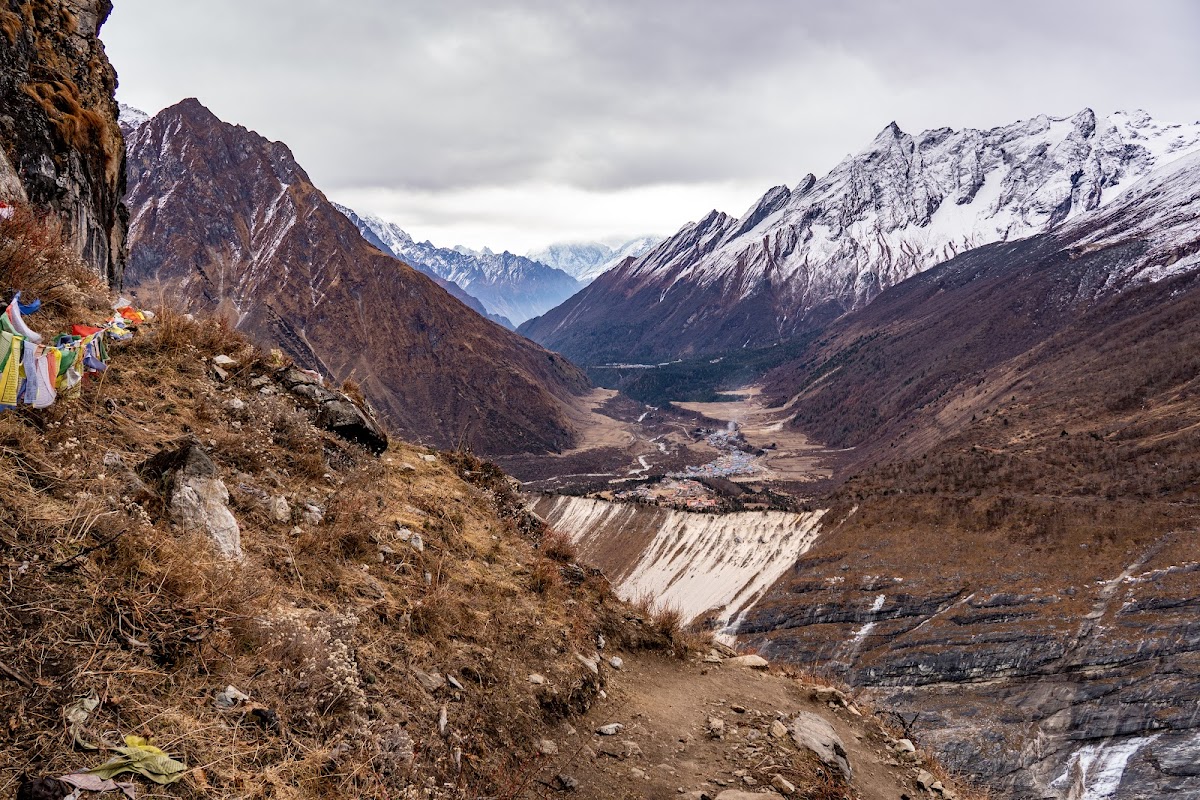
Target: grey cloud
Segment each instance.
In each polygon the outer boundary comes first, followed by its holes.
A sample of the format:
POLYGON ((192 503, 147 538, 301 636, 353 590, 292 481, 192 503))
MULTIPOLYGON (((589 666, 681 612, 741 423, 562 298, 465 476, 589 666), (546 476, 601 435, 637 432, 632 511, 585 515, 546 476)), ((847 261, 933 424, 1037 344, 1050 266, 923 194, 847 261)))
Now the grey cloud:
POLYGON ((725 180, 794 181, 806 171, 825 171, 895 118, 907 130, 943 126, 989 126, 1040 113, 1069 114, 1088 104, 1103 110, 1140 106, 1167 120, 1200 117, 1195 77, 1200 66, 1192 41, 1200 30, 1200 12, 1193 2, 1084 2, 869 2, 658 0, 573 2, 256 0, 121 0, 104 34, 122 79, 122 99, 160 106, 194 94, 221 116, 290 144, 319 185, 331 189, 371 186, 431 190, 544 181, 604 190, 651 184, 725 180))

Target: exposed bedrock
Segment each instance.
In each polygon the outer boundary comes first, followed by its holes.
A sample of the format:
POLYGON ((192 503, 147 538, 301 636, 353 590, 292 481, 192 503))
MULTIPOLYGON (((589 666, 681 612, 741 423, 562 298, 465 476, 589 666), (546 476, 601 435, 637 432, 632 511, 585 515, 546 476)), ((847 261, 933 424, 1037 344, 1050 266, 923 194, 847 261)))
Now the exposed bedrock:
POLYGON ((893 709, 921 743, 936 750, 953 769, 988 783, 1005 796, 1028 798, 1200 798, 1200 564, 1180 560, 1187 544, 1179 537, 1150 556, 1133 556, 1131 563, 1101 575, 1101 559, 1085 557, 1066 579, 1054 584, 1049 570, 1037 575, 1015 552, 1009 563, 976 573, 947 574, 933 564, 907 573, 845 552, 836 557, 813 550, 744 617, 737 631, 740 641, 777 660, 787 660, 832 672, 868 693, 880 708, 893 709))

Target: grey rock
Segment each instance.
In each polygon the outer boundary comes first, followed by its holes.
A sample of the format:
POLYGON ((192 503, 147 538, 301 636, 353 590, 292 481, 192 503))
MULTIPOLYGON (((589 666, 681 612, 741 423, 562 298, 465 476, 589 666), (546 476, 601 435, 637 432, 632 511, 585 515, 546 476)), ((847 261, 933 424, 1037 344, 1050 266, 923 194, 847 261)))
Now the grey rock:
POLYGON ((266 504, 269 515, 275 522, 286 522, 290 521, 291 515, 291 508, 285 497, 280 496, 276 496, 268 499, 266 504))
POLYGON ((599 675, 599 671, 600 657, 597 655, 590 657, 586 657, 577 652, 573 654, 577 660, 591 672, 596 675, 599 675))
POLYGON ((925 770, 921 770, 916 777, 916 781, 918 788, 927 791, 931 790, 936 782, 936 778, 932 774, 925 770))
POLYGON ((546 683, 545 677, 537 673, 531 673, 527 679, 530 684, 537 685, 542 685, 546 683))
POLYGON ((550 756, 558 754, 559 750, 557 745, 554 741, 546 739, 542 739, 537 742, 536 749, 540 754, 550 756))
POLYGON ((231 559, 241 559, 240 528, 236 519, 228 508, 229 492, 219 477, 216 466, 196 441, 191 441, 174 450, 164 450, 142 465, 141 472, 145 477, 158 477, 162 482, 168 515, 182 530, 203 532, 209 537, 220 554, 231 559))
POLYGON ((321 405, 317 421, 320 426, 344 438, 362 445, 376 454, 381 453, 387 449, 388 443, 387 436, 377 422, 366 411, 347 399, 339 399, 326 402, 321 405))
POLYGON ((232 368, 238 366, 238 362, 234 359, 224 354, 220 354, 212 358, 212 362, 215 366, 226 369, 232 368))
POLYGON ((247 700, 249 700, 249 696, 244 693, 236 687, 232 685, 228 685, 225 689, 217 693, 214 698, 214 706, 221 710, 230 710, 235 708, 247 700))
POLYGON ((312 526, 318 526, 323 523, 325 515, 325 508, 319 504, 312 502, 306 502, 303 506, 301 512, 302 521, 312 526))
POLYGON ((555 776, 554 781, 555 788, 561 791, 576 791, 580 785, 576 779, 568 775, 560 773, 555 776))
POLYGON ((614 656, 609 659, 610 666, 614 669, 620 670, 623 666, 623 661, 620 657, 614 656))
POLYGON ((789 727, 791 738, 797 746, 812 751, 826 765, 839 769, 848 782, 852 776, 852 769, 843 743, 828 721, 816 714, 809 712, 800 712, 793 719, 789 727))
POLYGON ((619 734, 624 729, 624 725, 620 723, 610 723, 597 727, 596 733, 603 736, 611 736, 619 734))
POLYGON ((436 672, 430 673, 417 669, 413 669, 412 672, 418 683, 428 692, 432 693, 442 688, 446 685, 446 680, 441 674, 436 672))
POLYGON ((779 774, 772 775, 772 786, 782 794, 786 796, 792 795, 796 790, 795 785, 779 774))
POLYGON ((760 656, 753 654, 725 659, 723 663, 730 666, 741 667, 760 670, 764 670, 769 668, 769 662, 760 656))

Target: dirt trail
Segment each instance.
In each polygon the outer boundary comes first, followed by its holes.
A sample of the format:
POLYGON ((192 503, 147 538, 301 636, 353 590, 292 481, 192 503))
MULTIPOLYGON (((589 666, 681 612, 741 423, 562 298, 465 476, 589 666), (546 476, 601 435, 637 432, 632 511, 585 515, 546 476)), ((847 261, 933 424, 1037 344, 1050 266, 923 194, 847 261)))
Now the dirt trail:
POLYGON ((621 670, 607 669, 607 695, 582 719, 561 727, 555 742, 559 752, 543 764, 527 796, 554 796, 555 776, 561 774, 579 782, 571 797, 611 800, 618 798, 701 798, 701 793, 714 798, 727 789, 761 793, 763 800, 774 796, 771 782, 778 774, 799 788, 791 797, 852 797, 864 800, 897 800, 904 794, 914 798, 924 796, 914 782, 919 769, 914 762, 902 764, 892 747, 893 741, 870 716, 859 716, 836 701, 839 696, 830 689, 743 667, 642 655, 626 657, 621 670), (826 782, 819 772, 825 770, 811 753, 798 749, 789 737, 771 734, 776 719, 788 725, 798 712, 814 712, 828 721, 842 740, 854 774, 849 794, 813 791, 826 782), (613 722, 625 726, 619 734, 600 736, 595 730, 613 722), (720 720, 725 730, 719 739, 712 735, 710 719, 720 720))

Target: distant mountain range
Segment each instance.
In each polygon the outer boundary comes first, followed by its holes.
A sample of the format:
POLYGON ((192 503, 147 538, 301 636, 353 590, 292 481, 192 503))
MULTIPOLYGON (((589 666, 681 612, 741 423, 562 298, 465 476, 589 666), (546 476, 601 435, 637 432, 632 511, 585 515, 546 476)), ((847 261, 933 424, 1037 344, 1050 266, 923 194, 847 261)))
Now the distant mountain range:
POLYGON ((564 271, 585 284, 629 258, 638 258, 661 241, 661 237, 646 236, 633 239, 614 249, 598 242, 564 242, 552 244, 543 249, 529 252, 526 257, 564 271))
POLYGON ((127 112, 128 190, 130 256, 125 285, 155 302, 165 297, 185 308, 220 312, 260 344, 281 347, 296 361, 339 381, 353 378, 399 436, 444 447, 465 444, 489 454, 558 451, 575 442, 569 407, 588 384, 585 376, 565 359, 481 318, 425 276, 370 245, 351 222, 311 182, 286 145, 222 121, 192 98, 139 123, 127 112))
POLYGON ((794 186, 775 186, 738 219, 716 211, 682 229, 640 257, 611 269, 561 306, 521 326, 521 332, 584 365, 626 360, 656 362, 681 356, 712 354, 771 344, 818 328, 849 310, 863 306, 885 288, 972 248, 1055 230, 1073 218, 1106 205, 1154 169, 1200 149, 1200 124, 1161 124, 1144 112, 1116 113, 1101 121, 1087 108, 1067 119, 1042 116, 989 130, 943 128, 912 136, 891 123, 861 152, 844 160, 821 180, 810 174, 794 186))
POLYGON ((488 314, 517 325, 558 305, 582 288, 583 284, 565 272, 534 260, 507 252, 475 251, 464 247, 440 248, 428 241, 418 242, 397 225, 368 214, 361 214, 343 206, 337 207, 356 224, 364 237, 381 249, 419 270, 456 286, 480 302, 488 314))

